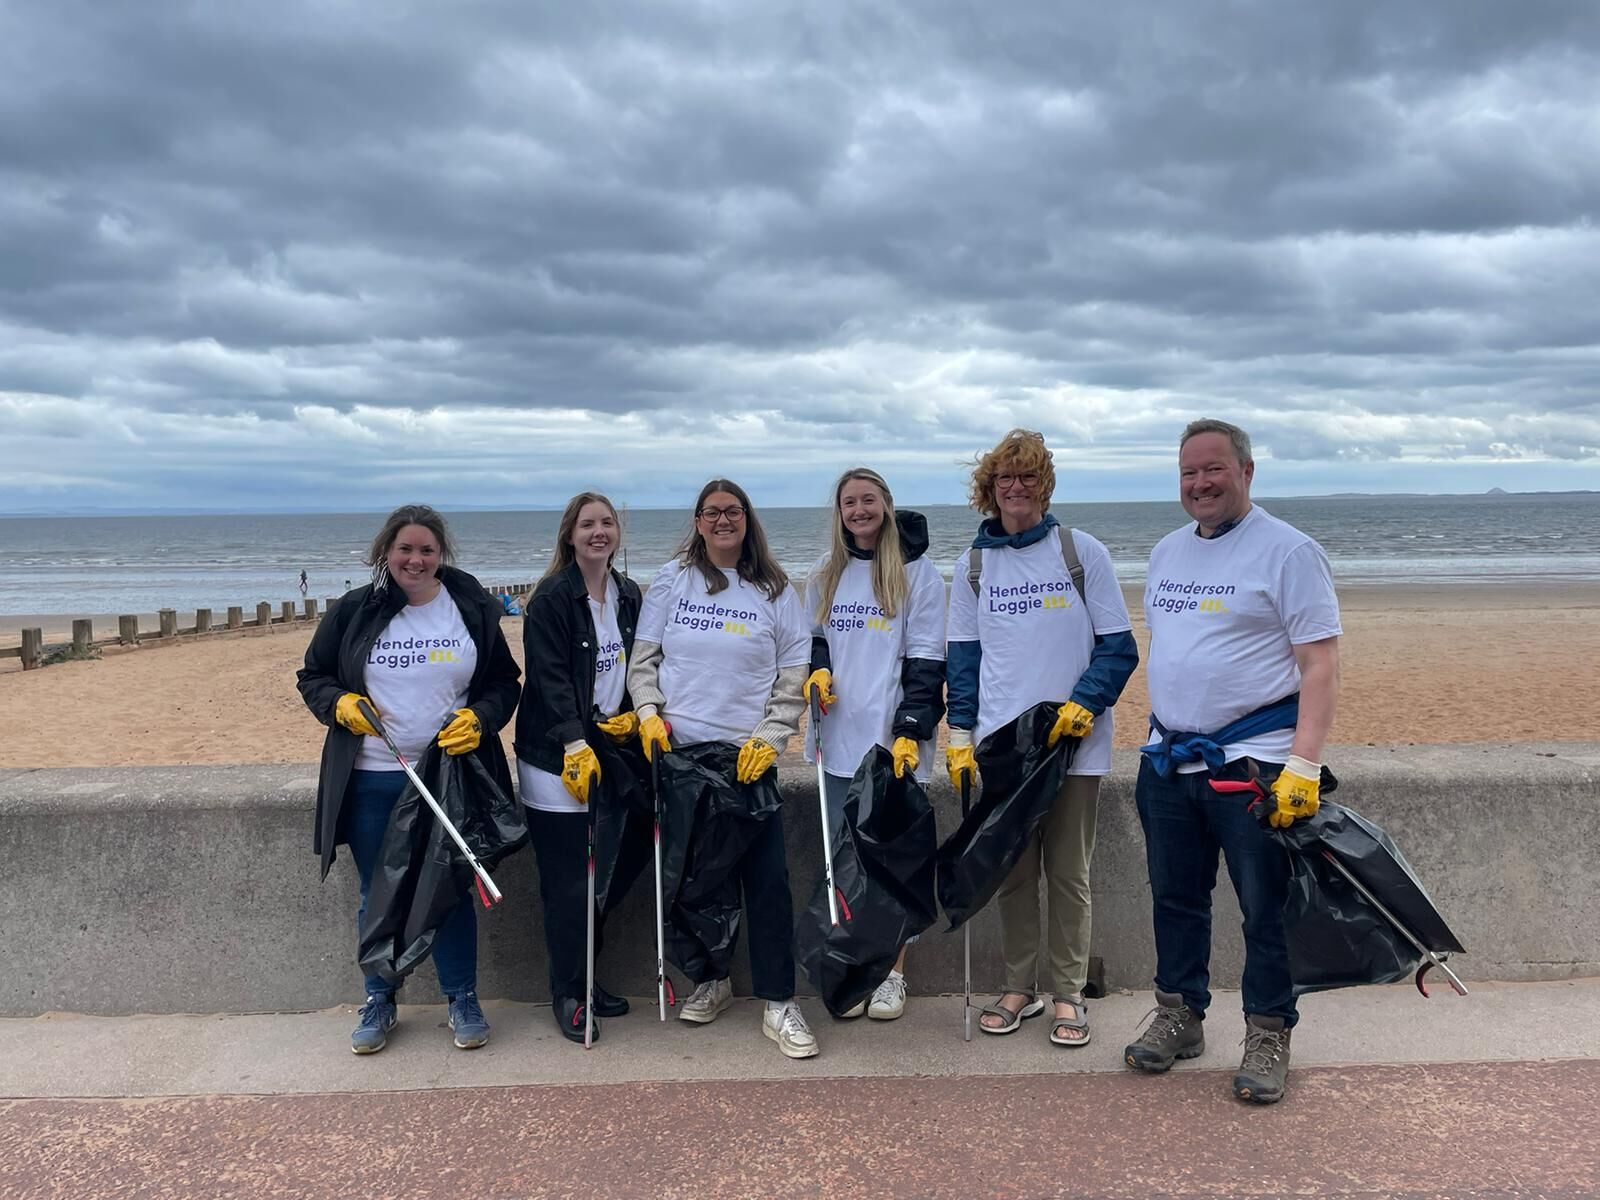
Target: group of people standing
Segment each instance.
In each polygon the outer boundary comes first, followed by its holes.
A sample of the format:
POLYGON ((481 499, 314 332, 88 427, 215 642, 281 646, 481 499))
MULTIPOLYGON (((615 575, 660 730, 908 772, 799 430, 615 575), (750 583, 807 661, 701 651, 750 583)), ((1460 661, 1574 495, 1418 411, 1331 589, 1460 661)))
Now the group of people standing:
MULTIPOLYGON (((404 753, 476 754, 506 789, 512 776, 497 735, 515 713, 516 774, 539 867, 554 1016, 565 1037, 584 1040, 587 802, 613 746, 650 759, 674 746, 710 741, 738 745, 737 780, 751 783, 775 767, 812 695, 827 707, 821 746, 828 821, 838 827, 854 767, 877 745, 891 752, 896 774, 930 778, 937 728, 948 707, 945 765, 953 785, 981 783, 977 753, 986 738, 1041 702, 1059 706, 1050 741, 1078 739, 1069 774, 1034 840, 998 891, 1005 982, 978 1022, 983 1032, 1007 1036, 1051 1005, 1049 1040, 1068 1049, 1089 1044, 1087 977, 1098 782, 1111 768, 1113 709, 1140 657, 1106 546, 1052 516, 1054 461, 1041 434, 1015 429, 975 462, 969 498, 984 519, 947 585, 929 559, 923 517, 896 509, 888 483, 870 469, 847 470, 834 487, 831 544, 802 581, 791 581, 774 559, 750 496, 731 479, 710 480, 696 497, 690 531, 644 592, 613 565, 624 533, 612 502, 595 492, 576 495, 564 511, 551 564, 525 609, 523 681, 501 633, 499 605, 457 567, 446 523, 433 509, 410 505, 391 514, 371 546, 374 581, 345 595, 315 633, 298 684, 309 708, 326 725, 315 839, 325 873, 340 842, 351 846, 365 904, 384 826, 405 778, 360 709, 370 703, 404 753), (1040 971, 1041 882, 1045 963, 1040 971)), ((1157 964, 1152 1018, 1124 1054, 1129 1067, 1155 1073, 1201 1053, 1208 1004, 1211 897, 1221 852, 1244 912, 1246 1046, 1233 1091, 1243 1099, 1270 1103, 1284 1094, 1295 1006, 1280 912, 1288 887, 1288 858, 1235 796, 1210 789, 1212 779, 1257 778, 1270 785, 1272 825, 1315 813, 1338 682, 1339 612, 1326 556, 1313 540, 1250 503, 1254 464, 1247 434, 1224 421, 1201 420, 1186 427, 1179 445, 1180 500, 1193 520, 1155 546, 1144 593, 1151 711, 1136 791, 1153 899, 1157 964)), ((793 1059, 816 1055, 819 1042, 795 999, 794 911, 780 813, 765 822, 737 866, 763 1034, 793 1059)), ((490 1031, 476 995, 476 925, 469 897, 440 928, 433 950, 456 1046, 482 1046, 490 1031)), ((393 987, 371 976, 352 1050, 379 1051, 397 1020, 393 987)), ((605 905, 612 909, 651 857, 649 818, 630 815, 605 905)), ((905 1011, 905 949, 892 972, 851 1015, 891 1021, 905 1011)), ((696 979, 679 1018, 709 1024, 732 1003, 725 977, 696 979)), ((592 1018, 626 1014, 629 1001, 595 986, 592 1018)))

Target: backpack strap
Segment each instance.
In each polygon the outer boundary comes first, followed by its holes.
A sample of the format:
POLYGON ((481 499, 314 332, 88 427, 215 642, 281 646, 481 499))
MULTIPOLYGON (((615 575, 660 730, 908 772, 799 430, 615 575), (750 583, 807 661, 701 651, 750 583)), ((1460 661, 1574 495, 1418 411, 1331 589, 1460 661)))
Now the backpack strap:
POLYGON ((1084 568, 1078 556, 1070 528, 1061 525, 1058 529, 1061 552, 1073 584, 1081 602, 1087 607, 1087 602, 1084 578, 1085 574, 1084 568))
POLYGON ((982 559, 982 548, 974 546, 969 549, 969 561, 967 573, 967 579, 974 595, 978 596, 982 559))

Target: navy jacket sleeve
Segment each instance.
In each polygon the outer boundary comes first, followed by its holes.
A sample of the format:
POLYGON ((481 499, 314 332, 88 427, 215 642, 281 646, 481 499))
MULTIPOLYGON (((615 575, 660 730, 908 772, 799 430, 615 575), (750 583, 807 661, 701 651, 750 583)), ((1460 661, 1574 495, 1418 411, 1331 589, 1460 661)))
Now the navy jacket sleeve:
POLYGON ((952 729, 972 730, 977 725, 979 682, 982 654, 981 642, 975 641, 952 642, 947 643, 946 673, 948 688, 948 723, 952 729))
POLYGON ((1116 703, 1139 661, 1138 645, 1130 631, 1096 635, 1089 664, 1077 682, 1070 699, 1098 716, 1116 703))

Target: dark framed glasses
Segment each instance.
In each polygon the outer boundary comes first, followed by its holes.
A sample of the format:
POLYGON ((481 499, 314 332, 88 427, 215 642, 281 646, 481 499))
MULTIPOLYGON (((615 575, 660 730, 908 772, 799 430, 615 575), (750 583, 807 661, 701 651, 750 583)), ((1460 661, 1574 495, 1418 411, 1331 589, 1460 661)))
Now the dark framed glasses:
POLYGON ((700 519, 713 524, 725 517, 730 523, 738 524, 744 520, 747 511, 741 506, 733 505, 722 508, 710 506, 699 509, 697 515, 700 519))

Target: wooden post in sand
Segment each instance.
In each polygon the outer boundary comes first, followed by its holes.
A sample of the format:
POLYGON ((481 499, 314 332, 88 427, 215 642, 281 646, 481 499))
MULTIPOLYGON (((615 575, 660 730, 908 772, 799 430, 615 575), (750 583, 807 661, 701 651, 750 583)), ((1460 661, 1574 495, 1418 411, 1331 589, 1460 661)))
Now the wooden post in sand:
POLYGON ((304 616, 306 620, 313 621, 317 619, 318 611, 318 601, 314 598, 306 598, 303 603, 304 616))
POLYGON ((160 609, 158 613, 159 629, 159 636, 163 638, 170 638, 176 636, 177 628, 177 615, 175 609, 160 609))
POLYGON ((137 645, 139 640, 138 633, 138 615, 122 615, 118 617, 119 625, 119 643, 125 645, 137 645))
POLYGON ((32 628, 20 630, 21 642, 21 661, 23 670, 30 670, 39 667, 42 654, 43 641, 41 628, 32 628))
POLYGON ((213 615, 211 608, 196 609, 195 628, 195 633, 205 633, 211 631, 213 615))
POLYGON ((272 622, 271 607, 270 603, 264 601, 258 603, 256 613, 256 619, 255 624, 260 627, 265 627, 270 626, 272 622))
POLYGON ((227 611, 226 625, 228 629, 232 630, 241 628, 243 624, 242 611, 242 606, 230 606, 227 611))
POLYGON ((74 619, 72 623, 72 648, 75 653, 86 653, 89 649, 93 642, 93 636, 92 619, 74 619))
POLYGON ((282 622, 288 624, 294 622, 296 611, 294 601, 283 601, 281 605, 281 618, 282 622))

